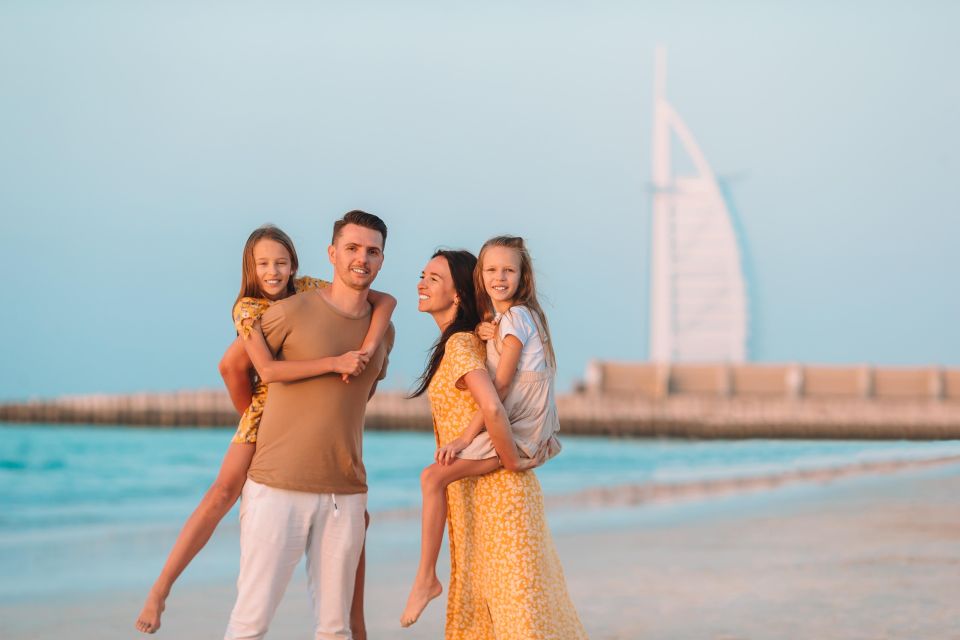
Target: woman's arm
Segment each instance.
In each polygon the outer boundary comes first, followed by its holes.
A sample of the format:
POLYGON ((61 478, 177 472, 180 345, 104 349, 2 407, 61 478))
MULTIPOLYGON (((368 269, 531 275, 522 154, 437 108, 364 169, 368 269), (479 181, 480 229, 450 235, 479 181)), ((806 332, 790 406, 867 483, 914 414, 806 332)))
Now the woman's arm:
POLYGON ((484 429, 484 421, 483 412, 478 410, 474 415, 470 423, 459 436, 436 450, 434 458, 436 462, 442 465, 450 464, 457 459, 457 454, 468 446, 484 429))
POLYGON ((466 374, 463 378, 464 382, 474 399, 478 404, 486 427, 503 466, 507 469, 513 471, 521 471, 535 467, 541 462, 537 459, 521 458, 512 434, 506 413, 489 376, 485 370, 477 369, 466 374))
POLYGON ((359 351, 348 352, 340 356, 298 361, 275 360, 256 322, 252 329, 242 343, 249 357, 263 382, 290 382, 334 372, 349 375, 359 375, 363 370, 370 356, 359 351))
MULTIPOLYGON (((494 379, 494 386, 501 403, 506 397, 515 376, 523 345, 515 335, 508 335, 503 344, 501 356, 494 379)), ((475 439, 484 429, 484 419, 482 410, 478 410, 474 415, 469 425, 458 438, 464 447, 475 439)))
POLYGON ((243 414, 252 401, 252 388, 250 374, 251 362, 239 337, 230 344, 220 362, 218 368, 226 387, 232 403, 239 414, 243 414))
MULTIPOLYGON (((506 398, 516 373, 523 346, 519 339, 511 334, 506 337, 503 343, 501 356, 494 379, 494 387, 501 402, 506 398)), ((435 456, 436 461, 441 464, 448 464, 454 460, 457 454, 473 441, 484 429, 484 420, 483 411, 478 410, 474 415, 469 424, 459 437, 440 448, 435 456)))

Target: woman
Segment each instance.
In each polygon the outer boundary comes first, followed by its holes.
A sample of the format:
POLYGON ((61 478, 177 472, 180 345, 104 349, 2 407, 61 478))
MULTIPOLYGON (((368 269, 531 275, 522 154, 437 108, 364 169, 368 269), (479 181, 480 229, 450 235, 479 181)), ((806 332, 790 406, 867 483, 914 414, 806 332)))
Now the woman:
MULTIPOLYGON (((479 321, 472 278, 477 259, 467 251, 437 251, 424 269, 418 286, 419 310, 431 314, 441 331, 414 396, 428 391, 438 447, 459 436, 478 409, 482 412, 487 430, 505 468, 479 477, 469 477, 447 486, 448 521, 451 568, 445 637, 449 640, 500 640, 542 638, 578 639, 587 637, 567 593, 562 568, 545 522, 542 491, 535 474, 528 470, 532 462, 519 456, 504 410, 485 365, 485 348, 473 332, 479 321)), ((438 583, 433 595, 440 595, 438 583)))

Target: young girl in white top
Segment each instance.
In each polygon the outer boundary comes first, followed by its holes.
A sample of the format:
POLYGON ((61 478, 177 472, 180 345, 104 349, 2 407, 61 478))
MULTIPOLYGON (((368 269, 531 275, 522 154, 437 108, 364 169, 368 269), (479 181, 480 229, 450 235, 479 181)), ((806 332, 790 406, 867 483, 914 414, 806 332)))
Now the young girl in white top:
MULTIPOLYGON (((487 241, 481 249, 474 275, 480 317, 486 320, 477 327, 477 335, 486 342, 487 365, 510 423, 513 437, 528 469, 532 468, 557 454, 561 448, 556 436, 559 429, 554 389, 556 363, 546 318, 537 299, 532 261, 521 237, 499 236, 487 241)), ((417 620, 427 604, 443 591, 435 571, 446 517, 446 486, 462 478, 490 473, 501 466, 489 434, 484 430, 482 414, 478 411, 460 437, 439 448, 435 455, 436 462, 425 469, 421 477, 423 496, 421 555, 417 575, 401 619, 402 626, 409 626, 417 620)))

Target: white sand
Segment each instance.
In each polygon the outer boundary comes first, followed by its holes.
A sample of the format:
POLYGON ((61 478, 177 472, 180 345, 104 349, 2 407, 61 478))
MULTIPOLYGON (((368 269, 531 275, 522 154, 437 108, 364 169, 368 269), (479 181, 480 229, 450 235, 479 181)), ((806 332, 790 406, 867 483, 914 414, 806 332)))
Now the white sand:
MULTIPOLYGON (((771 639, 804 638, 855 640, 861 638, 960 639, 960 481, 960 464, 871 476, 834 478, 828 482, 804 482, 766 491, 673 504, 634 507, 623 511, 578 509, 550 511, 571 594, 592 639, 771 639)), ((26 603, 0 606, 0 639, 69 638, 106 640, 141 637, 132 627, 143 593, 92 594, 66 603, 26 603)), ((367 609, 370 638, 441 638, 445 600, 437 599, 414 629, 402 630, 396 624, 416 562, 415 522, 386 520, 373 526, 390 527, 395 541, 387 544, 374 528, 371 538, 367 609)), ((174 591, 158 638, 193 639, 220 638, 234 597, 233 584, 187 586, 174 591)), ((290 588, 268 638, 309 638, 310 617, 302 578, 298 577, 290 588)))

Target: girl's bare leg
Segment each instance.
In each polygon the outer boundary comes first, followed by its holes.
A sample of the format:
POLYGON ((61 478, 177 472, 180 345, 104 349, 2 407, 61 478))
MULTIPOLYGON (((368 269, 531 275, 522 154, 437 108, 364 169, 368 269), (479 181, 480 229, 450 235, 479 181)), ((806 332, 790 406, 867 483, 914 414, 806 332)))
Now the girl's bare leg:
POLYGON ((255 449, 255 444, 231 443, 223 461, 217 478, 203 497, 199 505, 187 520, 176 541, 158 578, 151 589, 134 627, 144 633, 155 633, 160 627, 160 618, 165 606, 165 601, 175 581, 196 555, 205 545, 222 519, 240 496, 255 449))
POLYGON ((406 627, 415 623, 429 602, 441 594, 442 586, 436 575, 436 566, 443 537, 444 527, 447 515, 446 487, 453 482, 467 477, 483 475, 499 468, 500 464, 498 457, 482 460, 457 459, 449 465, 432 464, 425 468, 421 475, 421 483, 423 498, 422 515, 421 552, 417 575, 411 589, 405 609, 401 617, 401 625, 406 627))

